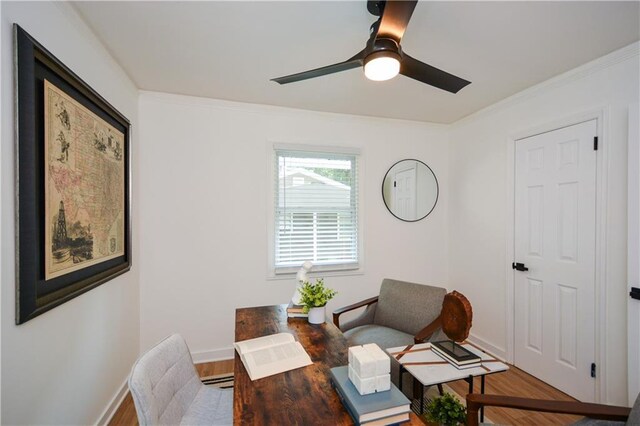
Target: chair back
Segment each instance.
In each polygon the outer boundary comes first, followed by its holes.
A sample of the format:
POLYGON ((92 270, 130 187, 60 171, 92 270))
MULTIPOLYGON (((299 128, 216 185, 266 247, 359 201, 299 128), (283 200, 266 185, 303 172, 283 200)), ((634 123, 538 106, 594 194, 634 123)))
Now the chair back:
POLYGON ((128 383, 134 402, 140 425, 179 424, 184 415, 203 385, 194 367, 190 352, 184 339, 178 333, 168 337, 140 357, 133 366, 128 383))
POLYGON ((385 278, 382 283, 373 321, 374 324, 392 328, 414 335, 437 318, 441 311, 446 289, 437 287, 401 281, 385 278))

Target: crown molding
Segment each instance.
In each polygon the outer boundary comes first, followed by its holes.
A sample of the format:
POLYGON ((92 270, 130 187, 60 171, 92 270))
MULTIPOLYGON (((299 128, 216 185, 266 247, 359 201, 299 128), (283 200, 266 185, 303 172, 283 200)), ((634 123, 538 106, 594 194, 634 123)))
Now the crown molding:
POLYGON ((214 108, 249 113, 277 115, 294 115, 302 117, 319 117, 334 121, 349 120, 356 120, 363 123, 380 122, 440 130, 446 131, 450 125, 445 123, 440 123, 393 118, 321 111, 290 107, 237 101, 173 93, 144 90, 139 90, 140 100, 145 101, 150 100, 180 106, 198 107, 208 109, 214 108))
POLYGON ((451 127, 463 126, 497 112, 521 103, 538 95, 546 91, 561 87, 618 64, 640 56, 640 40, 566 72, 542 82, 495 103, 487 107, 451 123, 451 127))

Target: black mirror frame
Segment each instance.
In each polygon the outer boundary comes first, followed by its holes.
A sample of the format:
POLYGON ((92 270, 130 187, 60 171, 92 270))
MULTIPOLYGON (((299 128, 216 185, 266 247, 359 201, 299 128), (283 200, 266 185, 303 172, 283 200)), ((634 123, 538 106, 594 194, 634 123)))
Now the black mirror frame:
POLYGON ((439 198, 439 183, 436 175, 433 171, 427 164, 420 160, 412 158, 406 158, 396 162, 388 169, 383 178, 381 188, 381 193, 384 204, 388 211, 395 217, 400 220, 404 222, 417 222, 425 219, 428 215, 432 213, 436 206, 439 198), (395 166, 404 161, 415 161, 420 163, 424 165, 432 174, 435 180, 436 184, 436 197, 432 208, 423 216, 414 220, 410 220, 404 219, 396 215, 390 208, 385 198, 384 193, 384 183, 388 175, 391 170, 395 166))

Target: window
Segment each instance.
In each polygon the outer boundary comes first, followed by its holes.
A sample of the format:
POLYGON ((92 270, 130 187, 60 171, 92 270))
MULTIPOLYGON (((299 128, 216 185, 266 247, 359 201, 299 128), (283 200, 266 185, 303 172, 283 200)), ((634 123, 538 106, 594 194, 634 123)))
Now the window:
POLYGON ((274 247, 274 268, 276 273, 294 272, 306 260, 313 262, 315 269, 336 270, 358 268, 359 255, 358 204, 358 156, 354 154, 323 152, 315 152, 275 148, 274 247))

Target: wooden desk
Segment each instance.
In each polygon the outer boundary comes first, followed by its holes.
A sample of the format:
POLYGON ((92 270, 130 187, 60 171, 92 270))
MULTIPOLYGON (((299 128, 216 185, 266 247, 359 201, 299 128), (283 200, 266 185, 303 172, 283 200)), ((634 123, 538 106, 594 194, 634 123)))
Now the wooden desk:
MULTIPOLYGON (((341 331, 331 323, 316 325, 309 324, 306 319, 288 319, 286 313, 286 305, 247 308, 236 309, 235 340, 239 341, 281 332, 291 333, 303 346, 313 361, 313 365, 257 380, 252 382, 236 351, 234 363, 234 425, 350 425, 354 423, 340 401, 330 382, 329 368, 348 364, 347 354, 348 344, 341 331)), ((410 422, 405 424, 424 425, 415 414, 411 413, 410 422)))

